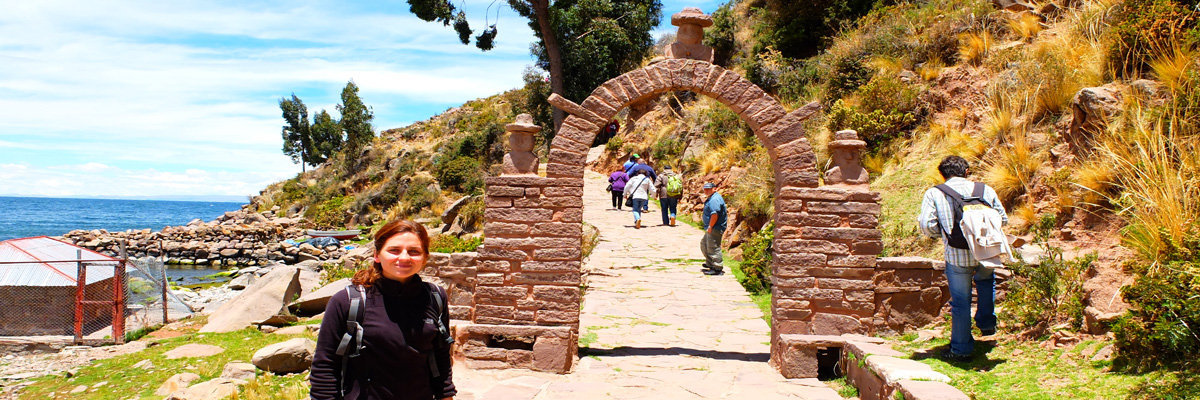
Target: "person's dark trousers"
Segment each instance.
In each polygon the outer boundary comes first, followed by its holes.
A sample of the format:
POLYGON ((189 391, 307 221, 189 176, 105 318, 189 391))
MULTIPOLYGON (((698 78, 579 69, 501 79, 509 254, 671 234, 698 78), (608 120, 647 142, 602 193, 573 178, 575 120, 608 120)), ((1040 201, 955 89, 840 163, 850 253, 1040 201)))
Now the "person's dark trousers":
POLYGON ((665 198, 660 198, 660 204, 662 211, 662 225, 669 225, 670 219, 675 218, 677 210, 678 198, 667 197, 665 198))
POLYGON ((623 203, 623 191, 617 191, 613 190, 615 191, 611 191, 612 197, 612 203, 614 208, 621 210, 623 203))

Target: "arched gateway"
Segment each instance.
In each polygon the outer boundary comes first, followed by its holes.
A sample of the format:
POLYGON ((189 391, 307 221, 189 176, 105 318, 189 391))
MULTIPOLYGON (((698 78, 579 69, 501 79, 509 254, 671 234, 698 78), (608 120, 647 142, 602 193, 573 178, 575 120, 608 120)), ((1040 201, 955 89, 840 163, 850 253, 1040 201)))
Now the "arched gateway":
MULTIPOLYGON (((785 371, 798 346, 787 346, 787 334, 871 333, 884 323, 876 314, 874 268, 883 243, 877 225, 879 195, 860 185, 819 186, 814 154, 800 123, 820 109, 816 102, 788 113, 778 101, 740 75, 704 60, 671 58, 625 74, 604 83, 579 105, 553 95, 550 102, 570 114, 553 140, 545 176, 538 176, 517 148, 506 162, 504 174, 486 180, 485 240, 476 260, 472 310, 463 316, 473 323, 460 325, 456 331, 463 357, 476 366, 529 368, 544 371, 569 372, 576 358, 581 296, 582 195, 586 154, 595 136, 618 111, 668 91, 687 90, 711 97, 730 107, 745 120, 768 151, 775 176, 775 230, 772 301, 771 362, 785 371)), ((672 54, 711 59, 697 38, 682 38, 672 48, 672 54)), ((704 20, 686 10, 673 18, 681 33, 704 20)), ((509 127, 520 132, 522 123, 509 127)))

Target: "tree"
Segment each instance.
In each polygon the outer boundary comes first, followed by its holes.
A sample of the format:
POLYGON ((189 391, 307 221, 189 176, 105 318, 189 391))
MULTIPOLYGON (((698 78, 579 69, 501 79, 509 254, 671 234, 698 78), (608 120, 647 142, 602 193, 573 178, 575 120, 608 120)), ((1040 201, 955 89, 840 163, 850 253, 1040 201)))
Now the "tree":
MULTIPOLYGON (((538 40, 532 50, 539 60, 539 66, 550 73, 551 92, 575 101, 581 101, 595 86, 637 65, 648 53, 653 43, 648 31, 658 24, 661 14, 661 2, 657 0, 559 0, 550 5, 550 0, 508 0, 509 6, 527 19, 538 40), (598 66, 585 64, 597 60, 603 63, 598 66), (565 49, 559 43, 568 43, 565 49)), ((457 9, 449 0, 408 0, 411 13, 426 21, 436 21, 448 26, 452 24, 463 44, 468 44, 472 31, 462 11, 457 9)), ((485 51, 491 49, 497 32, 495 25, 491 25, 475 38, 477 47, 485 51)), ((553 109, 555 132, 561 125, 564 115, 561 110, 553 109)))
POLYGON ((341 93, 342 104, 335 105, 341 116, 340 125, 345 134, 345 146, 351 153, 348 157, 357 157, 355 153, 373 140, 374 134, 371 124, 373 113, 371 109, 365 105, 358 95, 358 86, 350 80, 341 93))
POLYGON ((314 154, 321 158, 321 163, 333 157, 343 146, 344 142, 341 125, 331 117, 329 113, 322 109, 313 119, 313 123, 310 129, 310 134, 314 149, 314 154))
POLYGON ((283 117, 287 125, 283 126, 281 132, 283 143, 283 153, 289 156, 293 161, 301 164, 303 173, 305 165, 311 160, 312 147, 310 127, 307 108, 301 100, 293 93, 291 99, 281 98, 279 102, 283 117))

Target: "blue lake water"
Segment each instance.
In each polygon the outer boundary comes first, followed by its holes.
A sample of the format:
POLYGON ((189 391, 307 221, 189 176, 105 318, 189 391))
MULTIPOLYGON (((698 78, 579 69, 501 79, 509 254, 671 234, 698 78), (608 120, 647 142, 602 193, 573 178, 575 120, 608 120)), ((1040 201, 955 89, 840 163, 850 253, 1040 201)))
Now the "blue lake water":
POLYGON ((9 197, 0 197, 0 240, 36 236, 59 236, 75 229, 105 229, 109 231, 123 231, 129 229, 145 229, 160 230, 167 226, 184 225, 196 218, 209 221, 227 212, 239 209, 243 203, 224 202, 86 199, 9 197))
MULTIPOLYGON (((0 240, 37 236, 59 236, 76 229, 119 231, 149 228, 156 231, 168 226, 184 225, 194 219, 210 221, 228 211, 238 210, 243 203, 223 202, 88 199, 7 197, 0 196, 0 240)), ((185 283, 197 283, 201 277, 221 271, 208 266, 180 266, 172 265, 167 267, 170 279, 185 283)))

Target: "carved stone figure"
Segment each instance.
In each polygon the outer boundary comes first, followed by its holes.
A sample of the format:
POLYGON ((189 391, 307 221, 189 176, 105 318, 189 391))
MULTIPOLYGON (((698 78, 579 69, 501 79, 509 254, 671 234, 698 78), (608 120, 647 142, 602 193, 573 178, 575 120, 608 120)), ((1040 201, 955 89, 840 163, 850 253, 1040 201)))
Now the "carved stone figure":
POLYGON ((861 155, 866 146, 866 142, 859 139, 855 130, 844 130, 836 133, 833 141, 828 144, 830 159, 833 165, 826 173, 824 179, 825 185, 839 186, 854 190, 869 190, 867 183, 869 178, 868 172, 861 166, 861 155))
POLYGON ((713 62, 713 49, 702 44, 703 36, 703 28, 713 25, 712 18, 696 8, 688 7, 672 16, 672 25, 678 26, 676 41, 666 50, 666 57, 670 58, 699 60, 709 62, 713 62))
POLYGON ((538 158, 532 151, 534 144, 533 135, 543 129, 538 125, 534 124, 532 117, 528 114, 521 114, 516 117, 514 122, 505 126, 506 131, 509 135, 509 153, 503 157, 502 174, 507 175, 530 174, 536 174, 538 169, 538 158))

